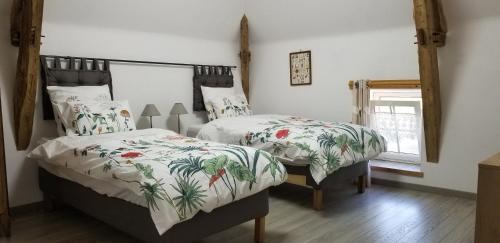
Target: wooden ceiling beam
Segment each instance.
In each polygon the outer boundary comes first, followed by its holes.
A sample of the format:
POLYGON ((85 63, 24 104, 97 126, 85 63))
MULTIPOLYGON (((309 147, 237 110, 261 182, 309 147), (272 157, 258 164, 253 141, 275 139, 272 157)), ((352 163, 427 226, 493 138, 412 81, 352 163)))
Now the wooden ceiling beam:
POLYGON ((417 36, 419 67, 422 94, 424 129, 427 161, 432 162, 438 162, 439 156, 441 129, 441 110, 440 87, 439 73, 437 51, 437 47, 444 46, 446 38, 446 23, 443 12, 443 8, 440 0, 413 0, 414 6, 414 17, 417 36))
POLYGON ((11 40, 13 45, 19 45, 14 95, 14 109, 15 137, 17 149, 22 150, 27 149, 30 143, 31 139, 35 107, 35 103, 39 70, 40 66, 39 59, 43 10, 43 0, 14 0, 11 15, 12 21, 11 26, 11 40))
POLYGON ((243 90, 248 101, 249 99, 249 65, 251 58, 251 53, 249 49, 249 43, 248 20, 246 16, 247 15, 244 15, 241 20, 240 25, 240 36, 241 48, 240 52, 241 68, 241 74, 242 84, 243 90))

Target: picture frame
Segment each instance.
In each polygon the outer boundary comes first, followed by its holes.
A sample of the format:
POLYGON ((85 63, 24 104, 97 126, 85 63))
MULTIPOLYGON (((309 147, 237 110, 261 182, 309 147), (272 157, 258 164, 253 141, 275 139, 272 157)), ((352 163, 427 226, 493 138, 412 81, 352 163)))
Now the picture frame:
POLYGON ((308 85, 312 85, 312 76, 311 51, 310 50, 306 51, 293 52, 289 54, 290 74, 290 86, 308 85))

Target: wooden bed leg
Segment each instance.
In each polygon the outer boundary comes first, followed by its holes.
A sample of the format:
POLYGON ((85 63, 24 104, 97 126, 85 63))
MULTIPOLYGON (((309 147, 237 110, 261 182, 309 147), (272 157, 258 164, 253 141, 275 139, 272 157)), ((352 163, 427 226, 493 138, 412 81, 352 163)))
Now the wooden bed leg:
POLYGON ((321 210, 323 207, 323 191, 320 189, 313 189, 313 209, 317 210, 321 210))
POLYGON ((367 175, 365 174, 360 176, 359 175, 357 184, 358 188, 358 193, 364 193, 365 191, 367 180, 367 175))
POLYGON ((255 218, 255 224, 254 239, 255 243, 263 243, 265 238, 265 217, 255 218))

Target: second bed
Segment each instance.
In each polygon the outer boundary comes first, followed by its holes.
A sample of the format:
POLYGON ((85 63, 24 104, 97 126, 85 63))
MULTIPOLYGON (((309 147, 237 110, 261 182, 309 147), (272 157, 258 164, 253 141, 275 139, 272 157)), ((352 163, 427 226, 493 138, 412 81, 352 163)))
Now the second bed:
POLYGON ((217 119, 206 124, 198 131, 197 138, 231 144, 243 145, 264 150, 279 158, 285 164, 289 176, 287 182, 304 186, 310 187, 314 190, 313 205, 314 209, 322 209, 323 189, 333 186, 346 179, 358 179, 358 189, 360 193, 364 192, 368 170, 368 160, 373 159, 386 149, 385 139, 374 130, 363 126, 347 123, 321 121, 292 116, 278 115, 251 115, 217 119))

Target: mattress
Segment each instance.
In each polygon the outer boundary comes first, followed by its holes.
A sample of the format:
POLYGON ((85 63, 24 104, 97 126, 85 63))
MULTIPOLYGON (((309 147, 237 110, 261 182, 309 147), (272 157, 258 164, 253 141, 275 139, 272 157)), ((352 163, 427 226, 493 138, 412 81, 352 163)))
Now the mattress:
POLYGON ((79 184, 91 189, 100 194, 121 199, 129 202, 143 207, 148 207, 144 198, 145 197, 139 196, 131 191, 103 181, 95 178, 78 173, 68 168, 51 164, 41 160, 37 161, 39 166, 44 169, 48 172, 54 175, 68 180, 79 184))

